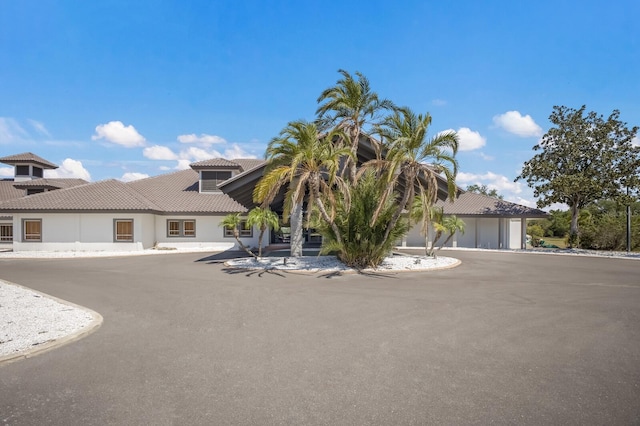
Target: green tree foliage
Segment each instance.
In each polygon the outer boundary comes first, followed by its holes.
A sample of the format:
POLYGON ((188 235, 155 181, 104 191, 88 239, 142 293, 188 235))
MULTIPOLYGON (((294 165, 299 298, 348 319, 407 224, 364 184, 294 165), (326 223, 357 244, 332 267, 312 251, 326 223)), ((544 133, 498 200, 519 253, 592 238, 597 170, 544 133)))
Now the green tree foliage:
POLYGON ((359 269, 372 268, 377 266, 391 253, 394 246, 408 230, 408 224, 404 221, 396 221, 387 238, 385 238, 387 227, 395 213, 396 207, 392 199, 387 199, 382 207, 378 206, 382 189, 374 171, 370 170, 361 175, 351 192, 350 208, 347 208, 341 195, 335 222, 342 238, 338 241, 333 227, 323 221, 319 221, 316 226, 323 236, 322 253, 336 252, 339 259, 349 266, 359 269), (379 219, 372 226, 371 217, 377 211, 379 219))
POLYGON ((395 108, 391 101, 379 98, 378 94, 371 90, 370 84, 367 78, 359 72, 355 72, 356 78, 343 69, 338 71, 343 77, 336 82, 336 85, 323 91, 317 100, 319 106, 316 113, 323 126, 332 127, 343 132, 339 134, 342 138, 339 142, 349 146, 352 155, 345 158, 344 170, 348 170, 350 182, 354 182, 356 178, 357 162, 357 152, 360 136, 368 123, 372 120, 376 120, 380 113, 395 108))
MULTIPOLYGON (((332 141, 341 140, 341 131, 337 130, 320 135, 316 124, 300 120, 291 122, 281 131, 280 135, 272 140, 267 147, 267 158, 270 164, 265 174, 255 187, 253 195, 254 200, 267 208, 284 185, 288 186, 284 206, 283 219, 288 221, 293 204, 301 207, 306 197, 309 214, 313 207, 317 208, 323 220, 333 227, 337 240, 342 239, 339 229, 334 225, 335 211, 334 189, 338 188, 348 195, 347 188, 343 179, 338 176, 338 169, 342 158, 351 158, 351 151, 332 141)), ((291 240, 298 240, 294 235, 291 240)), ((292 246, 292 253, 296 252, 292 246)))
POLYGON ((262 244, 264 233, 267 229, 272 229, 277 231, 279 228, 279 218, 277 214, 269 209, 270 208, 255 207, 248 213, 246 222, 247 226, 256 226, 260 231, 258 241, 258 257, 262 257, 262 244))
MULTIPOLYGON (((620 203, 612 200, 601 200, 587 207, 582 213, 579 220, 581 229, 580 246, 582 248, 598 250, 616 250, 621 251, 626 249, 626 207, 620 203)), ((634 251, 640 250, 640 203, 636 202, 631 206, 632 216, 632 223, 631 228, 632 232, 631 249, 634 251)))
MULTIPOLYGON (((362 171, 374 167, 380 174, 380 182, 383 188, 380 204, 381 209, 388 200, 395 200, 396 210, 387 226, 384 240, 388 238, 392 230, 404 211, 411 211, 417 191, 425 212, 437 199, 437 174, 443 174, 447 181, 449 198, 453 200, 456 191, 455 180, 458 164, 455 156, 458 149, 458 137, 455 132, 442 132, 431 138, 427 138, 428 129, 431 122, 431 115, 414 114, 410 109, 404 108, 395 112, 384 120, 378 130, 385 148, 385 157, 369 161, 362 165, 362 171)), ((376 210, 371 220, 372 225, 377 222, 380 211, 376 210)))
POLYGON ((437 248, 438 251, 442 249, 452 238, 457 232, 464 234, 465 230, 465 224, 463 220, 454 215, 436 215, 433 225, 435 233, 434 238, 431 245, 430 256, 435 257, 436 246, 438 241, 446 234, 446 237, 437 248))
POLYGON ((477 184, 467 185, 466 191, 475 193, 495 198, 502 200, 504 198, 503 195, 499 194, 495 188, 489 189, 487 185, 484 184, 480 185, 477 184))
POLYGON ((594 112, 585 113, 586 105, 577 110, 563 106, 555 106, 549 119, 553 125, 533 149, 538 152, 535 156, 524 164, 522 172, 515 180, 524 179, 534 190, 534 194, 538 199, 538 207, 544 207, 556 203, 563 203, 569 206, 571 213, 569 242, 571 246, 576 242, 579 234, 578 218, 580 210, 599 199, 621 197, 620 184, 636 185, 638 180, 626 176, 633 171, 637 173, 640 167, 639 152, 631 143, 638 130, 637 126, 630 129, 619 119, 620 113, 616 109, 606 118, 594 112))

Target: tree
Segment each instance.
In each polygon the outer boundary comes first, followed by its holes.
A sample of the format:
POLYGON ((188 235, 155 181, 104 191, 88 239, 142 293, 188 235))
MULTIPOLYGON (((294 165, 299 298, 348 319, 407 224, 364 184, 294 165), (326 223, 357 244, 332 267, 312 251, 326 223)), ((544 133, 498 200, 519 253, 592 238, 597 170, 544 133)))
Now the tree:
POLYGON ((437 250, 440 250, 449 242, 456 232, 461 232, 463 235, 465 231, 465 224, 463 220, 454 215, 436 215, 433 222, 433 225, 435 233, 431 248, 429 255, 435 257, 436 244, 443 234, 447 235, 446 239, 438 246, 437 250))
POLYGON ((266 208, 274 199, 282 186, 288 185, 284 206, 283 219, 288 220, 292 216, 292 233, 291 256, 302 256, 302 229, 299 219, 292 211, 301 213, 304 201, 307 200, 307 221, 313 207, 317 208, 323 220, 332 227, 338 241, 342 240, 340 231, 335 225, 335 199, 333 191, 335 186, 348 195, 347 185, 338 175, 341 158, 352 158, 351 150, 333 142, 341 139, 343 135, 341 131, 335 130, 321 135, 316 124, 304 121, 290 122, 281 132, 279 136, 271 140, 267 148, 267 156, 269 167, 254 189, 254 200, 266 208))
POLYGON ((244 221, 240 213, 232 213, 224 217, 219 226, 232 230, 234 237, 238 243, 239 247, 255 258, 257 256, 240 240, 240 234, 239 229, 244 221))
POLYGON ((427 140, 428 128, 432 120, 429 114, 414 114, 409 108, 402 108, 387 117, 378 128, 385 150, 385 158, 371 160, 362 165, 363 170, 372 167, 381 172, 380 182, 384 189, 381 195, 379 208, 374 214, 371 220, 372 226, 378 220, 381 209, 389 199, 397 201, 396 210, 385 230, 384 240, 386 240, 404 211, 410 211, 417 191, 425 211, 437 200, 437 174, 443 174, 447 181, 449 198, 453 200, 456 190, 455 180, 458 164, 455 158, 458 148, 458 138, 455 132, 442 132, 427 140))
POLYGON ((539 153, 524 164, 522 172, 515 180, 524 179, 534 190, 534 196, 538 197, 538 207, 545 207, 557 202, 569 205, 571 216, 569 247, 577 245, 579 233, 578 217, 581 209, 599 199, 620 196, 619 184, 624 179, 622 166, 628 156, 634 151, 631 142, 637 132, 637 127, 629 129, 625 123, 619 120, 620 111, 614 110, 607 119, 594 112, 585 113, 586 105, 577 110, 563 106, 554 106, 553 111, 549 118, 553 125, 543 137, 541 141, 532 148, 539 153))
POLYGON ((425 255, 430 256, 429 233, 429 229, 434 220, 437 220, 443 216, 443 208, 439 206, 436 206, 429 202, 426 202, 419 196, 414 198, 411 210, 411 220, 417 224, 421 224, 421 233, 425 239, 425 255))
POLYGON ((380 209, 379 202, 382 190, 374 170, 368 170, 361 175, 351 190, 351 198, 348 210, 343 201, 345 195, 337 194, 337 213, 335 222, 343 237, 341 242, 337 241, 332 228, 321 220, 316 226, 323 236, 322 253, 336 252, 339 259, 347 265, 356 269, 375 268, 391 253, 395 244, 408 230, 408 224, 404 221, 398 221, 392 229, 388 237, 384 238, 387 225, 395 212, 396 207, 391 199, 387 199, 384 206, 380 209), (380 210, 379 219, 375 224, 371 225, 371 218, 376 210, 380 210))
POLYGON ((484 184, 480 185, 477 184, 467 185, 466 191, 475 193, 495 198, 502 200, 504 198, 503 195, 499 194, 495 188, 489 189, 487 185, 484 184))
POLYGON ((394 105, 390 100, 380 99, 376 93, 371 91, 368 79, 359 72, 355 73, 357 79, 343 69, 337 70, 342 76, 335 86, 327 89, 322 92, 317 101, 320 105, 316 112, 320 121, 343 131, 342 135, 348 137, 340 142, 345 142, 347 138, 350 142, 351 157, 346 157, 343 171, 348 169, 350 181, 355 183, 357 166, 357 153, 360 136, 368 120, 374 120, 381 111, 393 109, 394 105))
POLYGON ((258 239, 258 257, 262 257, 262 244, 264 232, 268 229, 279 230, 279 219, 276 213, 267 208, 255 207, 248 213, 246 222, 247 226, 256 226, 260 231, 258 239))

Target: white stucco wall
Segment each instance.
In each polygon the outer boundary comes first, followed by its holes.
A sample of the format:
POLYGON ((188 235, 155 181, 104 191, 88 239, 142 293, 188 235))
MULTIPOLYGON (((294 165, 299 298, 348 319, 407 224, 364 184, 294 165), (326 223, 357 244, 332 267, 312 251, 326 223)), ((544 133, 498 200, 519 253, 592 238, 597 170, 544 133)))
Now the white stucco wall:
POLYGON ((508 239, 509 243, 509 247, 507 248, 514 249, 520 249, 522 240, 521 235, 521 224, 523 219, 511 219, 509 222, 509 235, 508 239))
MULTIPOLYGON (((234 249, 239 249, 237 242, 234 237, 225 237, 223 227, 219 226, 225 216, 203 216, 174 215, 170 216, 156 216, 155 227, 155 235, 158 247, 187 248, 210 247, 221 250, 234 249), (167 234, 167 220, 196 220, 196 237, 169 237, 167 234)), ((246 237, 240 239, 247 247, 258 247, 258 240, 259 230, 253 228, 253 237, 246 237)), ((263 246, 269 245, 269 234, 267 230, 263 238, 263 246)))
POLYGON ((153 235, 155 218, 153 214, 139 214, 71 213, 28 213, 24 214, 15 214, 13 219, 14 231, 14 240, 13 247, 14 251, 121 251, 140 250, 151 247, 154 241, 153 235), (134 242, 114 242, 114 219, 134 219, 134 242), (22 242, 22 219, 40 219, 42 223, 42 242, 22 242))

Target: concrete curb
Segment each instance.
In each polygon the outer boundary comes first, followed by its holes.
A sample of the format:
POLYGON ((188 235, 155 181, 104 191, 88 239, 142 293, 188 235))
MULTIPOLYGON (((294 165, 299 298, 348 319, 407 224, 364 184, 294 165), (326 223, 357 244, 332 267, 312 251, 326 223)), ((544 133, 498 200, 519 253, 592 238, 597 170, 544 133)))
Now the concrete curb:
POLYGON ((33 357, 81 339, 95 332, 102 324, 104 320, 100 314, 90 309, 39 291, 6 280, 2 280, 3 283, 20 287, 65 305, 80 309, 91 314, 93 319, 88 325, 77 331, 68 335, 46 342, 25 350, 2 356, 0 356, 0 367, 16 361, 33 357))

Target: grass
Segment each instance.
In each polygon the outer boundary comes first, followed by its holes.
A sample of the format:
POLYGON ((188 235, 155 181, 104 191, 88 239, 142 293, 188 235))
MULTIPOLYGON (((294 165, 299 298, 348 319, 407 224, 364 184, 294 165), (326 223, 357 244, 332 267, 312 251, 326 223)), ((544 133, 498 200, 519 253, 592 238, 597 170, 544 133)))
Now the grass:
POLYGON ((563 249, 567 247, 566 243, 565 238, 555 237, 543 237, 542 240, 544 240, 546 244, 550 244, 558 246, 558 247, 563 249))

